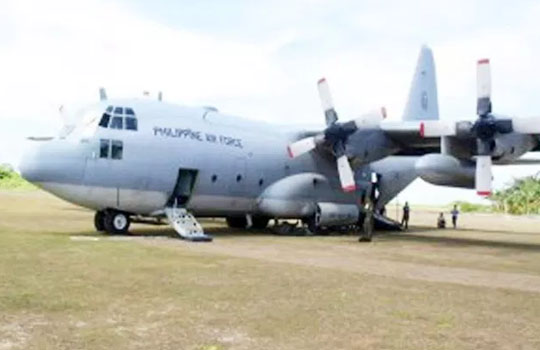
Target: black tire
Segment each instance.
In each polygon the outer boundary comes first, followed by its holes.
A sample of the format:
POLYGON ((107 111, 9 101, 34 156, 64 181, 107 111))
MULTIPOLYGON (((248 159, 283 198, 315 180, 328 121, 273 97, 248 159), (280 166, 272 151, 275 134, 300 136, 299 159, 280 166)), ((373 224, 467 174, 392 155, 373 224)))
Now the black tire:
POLYGON ((252 228, 257 229, 265 229, 268 225, 270 218, 262 216, 257 216, 252 218, 252 228))
POLYGON ((246 217, 242 217, 227 217, 226 220, 228 227, 232 228, 245 229, 247 226, 247 221, 246 217))
POLYGON ((110 210, 105 213, 104 226, 107 233, 114 235, 123 235, 128 233, 129 227, 131 222, 130 218, 127 214, 114 210, 110 210))
POLYGON ((101 232, 105 231, 105 213, 102 211, 98 211, 95 213, 94 220, 94 224, 96 231, 101 232))

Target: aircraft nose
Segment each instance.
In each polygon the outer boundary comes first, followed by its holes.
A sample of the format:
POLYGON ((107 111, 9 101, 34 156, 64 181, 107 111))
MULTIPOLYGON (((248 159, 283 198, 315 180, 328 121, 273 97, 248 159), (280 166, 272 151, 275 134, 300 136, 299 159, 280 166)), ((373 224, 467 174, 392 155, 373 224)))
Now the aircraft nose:
POLYGON ((49 140, 51 141, 35 141, 27 147, 18 165, 18 170, 22 177, 28 181, 41 186, 45 183, 77 183, 82 180, 84 169, 84 156, 78 152, 78 148, 74 145, 69 144, 65 141, 49 140))

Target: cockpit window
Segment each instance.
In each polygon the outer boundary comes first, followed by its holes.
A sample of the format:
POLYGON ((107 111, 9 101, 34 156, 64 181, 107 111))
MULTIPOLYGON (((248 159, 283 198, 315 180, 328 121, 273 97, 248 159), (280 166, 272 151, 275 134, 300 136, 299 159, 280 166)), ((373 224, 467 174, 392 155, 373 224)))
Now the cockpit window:
POLYGON ((137 129, 137 119, 129 117, 126 117, 125 120, 125 129, 128 130, 132 130, 136 131, 137 129))
POLYGON ((107 128, 110 120, 110 115, 106 113, 104 113, 99 123, 99 126, 106 128, 107 128))
POLYGON ((116 140, 112 140, 111 145, 111 158, 114 159, 122 159, 123 155, 123 142, 121 141, 116 140))
POLYGON ((130 107, 120 107, 108 106, 105 113, 102 116, 99 123, 99 127, 121 130, 126 129, 124 130, 138 131, 138 122, 134 110, 130 107))
POLYGON ((108 158, 109 152, 109 140, 103 139, 101 139, 100 142, 100 153, 99 157, 102 158, 108 158))
POLYGON ((110 128, 113 129, 123 129, 123 118, 118 116, 114 116, 110 124, 110 128))

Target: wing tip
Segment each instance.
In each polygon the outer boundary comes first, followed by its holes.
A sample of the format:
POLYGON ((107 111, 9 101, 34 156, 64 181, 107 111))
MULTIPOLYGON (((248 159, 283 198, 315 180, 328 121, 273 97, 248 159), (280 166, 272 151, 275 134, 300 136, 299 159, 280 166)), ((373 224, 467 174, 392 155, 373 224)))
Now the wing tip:
POLYGON ((419 132, 421 137, 424 138, 425 136, 425 125, 423 121, 422 123, 421 121, 420 126, 419 132))
POLYGON ((326 78, 324 77, 323 77, 319 79, 317 83, 317 84, 321 84, 325 82, 326 82, 326 78))
POLYGON ((480 65, 481 64, 489 64, 490 62, 491 61, 487 58, 482 58, 484 59, 480 59, 476 62, 480 65))

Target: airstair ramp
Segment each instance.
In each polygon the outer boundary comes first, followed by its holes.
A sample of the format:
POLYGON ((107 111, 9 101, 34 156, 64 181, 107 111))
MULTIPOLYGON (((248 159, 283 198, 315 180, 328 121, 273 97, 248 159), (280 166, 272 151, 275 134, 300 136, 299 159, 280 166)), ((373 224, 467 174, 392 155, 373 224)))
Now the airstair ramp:
POLYGON ((211 242, 214 238, 205 234, 202 227, 193 215, 184 208, 179 208, 175 206, 171 207, 166 207, 165 212, 171 225, 182 239, 183 239, 195 242, 211 242))

